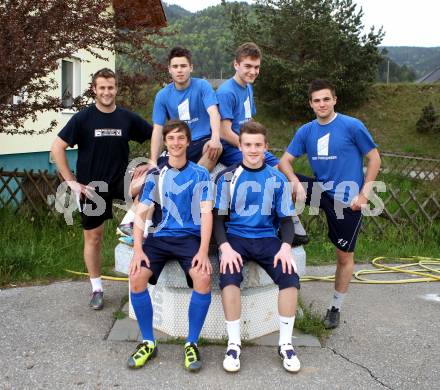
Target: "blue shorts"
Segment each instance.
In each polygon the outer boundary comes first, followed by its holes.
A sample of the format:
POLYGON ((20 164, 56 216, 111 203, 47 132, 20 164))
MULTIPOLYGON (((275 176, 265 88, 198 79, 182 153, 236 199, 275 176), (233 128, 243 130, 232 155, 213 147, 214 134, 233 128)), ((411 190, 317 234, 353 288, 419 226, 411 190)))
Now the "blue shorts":
MULTIPOLYGON (((197 163, 202 158, 204 145, 212 138, 208 137, 207 138, 203 138, 195 141, 191 141, 187 149, 186 154, 188 160, 197 163)), ((163 166, 168 160, 168 154, 165 150, 158 159, 157 166, 163 166)))
POLYGON ((297 174, 298 179, 303 183, 307 183, 307 194, 306 203, 307 205, 321 208, 325 213, 328 226, 328 236, 331 242, 340 250, 346 252, 354 252, 357 239, 361 226, 362 219, 362 215, 361 211, 353 211, 348 204, 346 205, 334 199, 324 191, 322 192, 319 200, 314 198, 316 195, 312 197, 313 187, 317 180, 303 175, 297 174), (337 211, 343 215, 343 218, 338 218, 337 211))
MULTIPOLYGON (((236 236, 231 234, 227 234, 228 241, 232 248, 242 256, 243 262, 250 261, 254 261, 266 271, 280 290, 291 287, 300 288, 299 277, 293 270, 292 274, 282 273, 282 266, 280 260, 277 264, 276 268, 273 267, 274 257, 276 253, 280 250, 281 242, 278 238, 247 238, 236 236)), ((229 266, 224 273, 220 273, 220 290, 229 285, 236 285, 238 288, 243 280, 242 267, 239 272, 230 273, 229 266)))
MULTIPOLYGON (((223 151, 220 157, 219 162, 227 167, 237 164, 239 164, 242 162, 243 158, 241 151, 236 147, 233 146, 226 141, 222 140, 223 151)), ((279 159, 270 152, 265 152, 265 163, 271 166, 275 166, 279 164, 279 159)))
POLYGON ((144 252, 147 256, 150 262, 149 268, 144 260, 140 265, 151 270, 153 274, 149 281, 150 284, 155 285, 167 261, 174 260, 178 261, 186 276, 188 286, 193 289, 193 284, 192 279, 189 274, 189 270, 192 268, 191 264, 194 257, 198 251, 200 246, 200 238, 195 236, 175 237, 155 237, 150 234, 144 242, 143 247, 144 252))

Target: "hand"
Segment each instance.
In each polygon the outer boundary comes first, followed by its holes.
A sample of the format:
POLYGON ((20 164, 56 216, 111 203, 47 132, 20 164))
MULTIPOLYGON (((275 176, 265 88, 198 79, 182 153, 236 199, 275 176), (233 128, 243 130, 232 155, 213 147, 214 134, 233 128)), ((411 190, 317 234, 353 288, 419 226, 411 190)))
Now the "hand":
POLYGON ((360 193, 352 199, 352 201, 350 205, 350 208, 354 211, 358 211, 366 207, 368 203, 368 199, 364 194, 360 193))
POLYGON ((226 274, 228 266, 231 274, 235 273, 234 266, 236 269, 239 273, 243 265, 243 261, 241 255, 233 249, 229 243, 225 242, 220 247, 221 252, 220 261, 220 273, 226 274))
POLYGON ((87 186, 78 182, 75 180, 66 181, 67 184, 71 189, 73 191, 79 196, 83 195, 88 198, 92 198, 92 192, 90 192, 95 190, 93 187, 87 186))
POLYGON ((207 149, 208 153, 208 158, 214 162, 217 158, 219 154, 222 147, 220 140, 218 139, 211 138, 205 145, 207 149))
POLYGON ((129 276, 133 276, 140 272, 141 266, 141 261, 145 261, 148 268, 150 266, 150 262, 148 258, 142 249, 136 250, 136 248, 133 252, 132 260, 131 261, 128 268, 128 274, 129 276))
POLYGON ((195 271, 210 274, 208 275, 212 274, 212 265, 209 258, 207 253, 203 253, 199 251, 194 257, 191 264, 195 271))
POLYGON ((292 187, 292 195, 294 200, 299 203, 305 203, 306 199, 306 192, 304 188, 299 180, 297 180, 291 183, 292 187))
POLYGON ((134 180, 140 177, 146 173, 146 172, 152 168, 152 165, 150 164, 141 164, 143 165, 139 165, 134 169, 133 173, 132 180, 134 180))
POLYGON ((292 254, 290 245, 284 242, 281 246, 280 250, 278 251, 274 257, 274 260, 273 267, 276 268, 279 261, 281 261, 282 267, 282 272, 285 273, 292 274, 292 269, 296 274, 297 272, 297 266, 292 254))

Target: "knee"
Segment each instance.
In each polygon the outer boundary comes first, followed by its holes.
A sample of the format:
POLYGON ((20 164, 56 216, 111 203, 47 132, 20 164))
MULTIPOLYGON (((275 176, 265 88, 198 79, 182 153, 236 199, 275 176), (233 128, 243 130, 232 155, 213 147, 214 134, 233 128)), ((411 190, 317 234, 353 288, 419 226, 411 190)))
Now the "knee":
POLYGON ((209 293, 211 290, 211 275, 204 272, 193 272, 191 276, 193 281, 193 285, 195 290, 201 293, 209 293))
POLYGON ((95 246, 100 246, 102 242, 103 238, 103 236, 102 232, 87 232, 85 235, 85 240, 84 240, 86 245, 95 246))
POLYGON ((352 252, 345 252, 339 251, 338 254, 338 263, 343 266, 353 266, 354 264, 354 253, 352 252))
POLYGON ((143 272, 139 272, 135 275, 130 275, 129 279, 130 283, 130 291, 136 293, 142 292, 143 291, 147 288, 148 284, 148 278, 144 277, 146 276, 141 273, 143 272))

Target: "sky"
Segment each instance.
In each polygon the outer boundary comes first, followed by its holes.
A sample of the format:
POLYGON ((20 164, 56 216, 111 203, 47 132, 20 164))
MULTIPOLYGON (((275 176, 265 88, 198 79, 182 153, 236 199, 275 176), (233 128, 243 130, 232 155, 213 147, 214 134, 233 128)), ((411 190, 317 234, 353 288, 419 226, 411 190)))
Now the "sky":
MULTIPOLYGON (((386 34, 381 45, 390 46, 415 46, 432 47, 436 46, 440 47, 440 0, 353 0, 357 5, 362 7, 364 15, 363 22, 367 32, 372 25, 378 28, 382 26, 386 34)), ((169 4, 176 4, 192 12, 198 11, 212 5, 220 4, 221 0, 163 0, 169 4)))

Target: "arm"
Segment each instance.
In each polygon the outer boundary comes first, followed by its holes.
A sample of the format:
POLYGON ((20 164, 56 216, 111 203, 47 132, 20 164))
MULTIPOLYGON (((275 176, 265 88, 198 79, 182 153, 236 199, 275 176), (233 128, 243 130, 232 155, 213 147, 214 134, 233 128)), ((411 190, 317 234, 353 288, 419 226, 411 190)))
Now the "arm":
POLYGON ((153 164, 157 165, 157 161, 162 147, 163 142, 162 139, 162 134, 163 126, 159 125, 155 123, 153 126, 153 130, 151 139, 150 158, 151 159, 153 164))
POLYGON ((211 135, 211 139, 207 143, 208 150, 208 155, 211 160, 215 160, 222 147, 220 141, 220 115, 218 110, 217 105, 212 105, 207 109, 210 119, 211 135))
POLYGON ((133 251, 133 256, 129 266, 128 273, 130 275, 134 275, 140 271, 141 263, 144 260, 149 267, 150 264, 149 260, 142 248, 144 236, 145 222, 147 215, 151 215, 155 205, 150 205, 148 206, 141 202, 139 202, 136 207, 136 212, 134 224, 133 235, 134 240, 133 251))
POLYGON ((58 136, 57 136, 53 143, 51 148, 51 152, 52 156, 61 175, 72 190, 79 194, 89 195, 87 186, 83 184, 78 183, 76 178, 73 174, 69 166, 66 155, 66 148, 68 147, 68 143, 58 136))
POLYGON ((238 148, 239 146, 239 137, 232 129, 232 121, 228 119, 226 119, 221 121, 220 132, 221 138, 223 139, 232 145, 238 148))
POLYGON ((292 193, 295 199, 299 202, 304 202, 306 198, 306 193, 298 178, 294 173, 292 165, 295 159, 296 158, 289 153, 285 151, 281 158, 278 166, 280 171, 286 176, 292 187, 292 193))
POLYGON ((371 185, 375 180, 379 171, 381 164, 381 159, 377 147, 368 152, 366 155, 368 161, 367 164, 367 168, 365 176, 364 184, 360 192, 352 201, 351 206, 352 210, 357 211, 359 210, 367 204, 371 189, 371 185))
POLYGON ((200 270, 209 274, 213 273, 212 272, 212 266, 208 257, 209 245, 211 237, 212 231, 213 222, 212 211, 212 201, 203 201, 200 203, 201 215, 201 237, 199 250, 192 260, 192 266, 198 271, 200 270))

